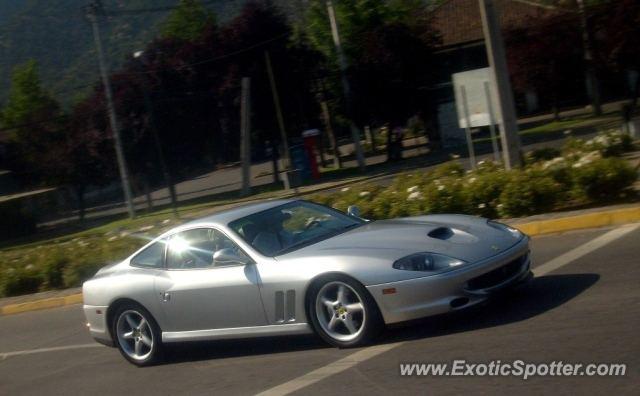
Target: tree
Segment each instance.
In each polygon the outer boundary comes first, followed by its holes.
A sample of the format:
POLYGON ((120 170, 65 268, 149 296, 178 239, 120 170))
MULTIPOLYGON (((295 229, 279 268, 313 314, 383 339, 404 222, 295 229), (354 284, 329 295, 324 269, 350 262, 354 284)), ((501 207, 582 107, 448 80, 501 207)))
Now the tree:
POLYGON ((631 90, 631 101, 624 115, 628 119, 635 108, 640 92, 640 40, 640 3, 633 0, 610 1, 597 9, 594 18, 598 53, 600 61, 614 71, 619 72, 636 71, 636 78, 635 85, 631 90))
POLYGON ((161 30, 161 37, 165 38, 169 38, 187 41, 193 41, 199 38, 206 27, 215 24, 215 15, 206 9, 199 0, 180 0, 177 8, 170 14, 162 25, 161 30))
MULTIPOLYGON (((349 63, 348 74, 352 87, 354 121, 361 125, 382 125, 390 122, 396 126, 404 126, 408 118, 417 113, 427 118, 431 112, 430 101, 423 88, 429 86, 434 68, 432 50, 439 39, 437 34, 431 27, 429 17, 423 2, 415 0, 408 1, 392 0, 388 1, 368 0, 334 1, 337 24, 339 25, 342 44, 349 63)), ((311 3, 307 16, 306 35, 313 46, 331 60, 329 64, 335 77, 337 70, 334 47, 326 7, 324 0, 316 0, 311 3)), ((339 82, 334 78, 327 83, 335 97, 339 97, 339 82)))
POLYGON ((98 96, 94 95, 74 106, 64 136, 64 142, 52 148, 53 153, 57 158, 53 166, 54 170, 53 177, 59 183, 68 185, 74 192, 77 200, 80 220, 84 219, 85 209, 85 194, 88 186, 103 186, 116 176, 115 157, 111 140, 104 131, 106 127, 106 116, 104 104, 95 103, 98 96))
POLYGON ((581 39, 578 19, 574 13, 563 13, 540 20, 526 27, 520 27, 509 29, 505 34, 505 40, 508 65, 514 89, 522 94, 531 91, 536 92, 543 102, 550 103, 556 120, 559 116, 559 107, 563 99, 569 99, 575 97, 575 91, 583 88, 582 82, 577 77, 584 66, 581 57, 581 39), (560 37, 563 39, 551 39, 560 37))
POLYGON ((66 117, 61 110, 59 104, 41 86, 36 62, 32 60, 15 68, 13 73, 11 87, 7 103, 0 113, 0 124, 2 128, 10 130, 8 161, 11 169, 28 185, 34 185, 44 182, 51 173, 51 163, 55 161, 51 148, 59 144, 63 139, 62 131, 66 117))

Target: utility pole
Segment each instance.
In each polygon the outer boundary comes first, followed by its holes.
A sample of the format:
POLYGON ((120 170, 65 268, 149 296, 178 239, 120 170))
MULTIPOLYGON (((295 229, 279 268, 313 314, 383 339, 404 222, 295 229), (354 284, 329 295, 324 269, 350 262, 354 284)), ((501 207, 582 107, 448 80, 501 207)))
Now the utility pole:
POLYGON ((322 114, 324 120, 325 128, 329 137, 329 139, 333 156, 333 165, 335 169, 340 169, 342 165, 341 162, 339 149, 335 135, 332 126, 331 117, 327 101, 324 94, 324 90, 322 89, 317 95, 318 101, 320 102, 322 114))
POLYGON ((91 23, 97 52, 101 76, 104 88, 107 107, 110 124, 114 137, 114 143, 120 176, 123 190, 128 212, 130 218, 135 218, 135 209, 130 184, 128 169, 122 146, 119 126, 117 121, 117 117, 113 101, 112 87, 110 82, 108 66, 104 58, 102 43, 100 34, 98 16, 103 13, 103 8, 100 0, 94 0, 87 8, 87 16, 91 23))
POLYGON ((497 113, 501 115, 499 120, 500 134, 503 145, 504 164, 506 169, 521 166, 522 162, 521 144, 519 136, 513 96, 507 67, 503 41, 498 20, 496 16, 493 0, 479 0, 486 49, 490 67, 493 76, 492 83, 497 94, 497 113))
POLYGON ((346 103, 352 137, 359 169, 364 172, 366 165, 360 141, 360 134, 358 129, 353 120, 354 114, 350 86, 346 73, 347 67, 347 63, 341 44, 338 27, 332 0, 326 0, 326 4, 330 21, 332 35, 336 51, 341 74, 342 85, 346 103))
POLYGON ((250 107, 250 77, 243 77, 241 83, 241 153, 240 151, 242 166, 242 187, 241 192, 242 196, 246 196, 250 194, 250 173, 251 161, 250 138, 250 116, 251 112, 250 107))
POLYGON ((583 56, 585 67, 585 75, 587 91, 590 100, 593 107, 593 111, 594 115, 598 116, 602 114, 600 91, 594 61, 592 45, 592 37, 587 14, 585 9, 584 0, 576 0, 578 5, 582 32, 583 56))
POLYGON ((274 76, 270 55, 268 50, 265 50, 264 53, 270 85, 276 113, 276 116, 279 128, 281 141, 283 146, 283 166, 285 170, 290 168, 290 156, 286 131, 284 122, 277 88, 274 76))

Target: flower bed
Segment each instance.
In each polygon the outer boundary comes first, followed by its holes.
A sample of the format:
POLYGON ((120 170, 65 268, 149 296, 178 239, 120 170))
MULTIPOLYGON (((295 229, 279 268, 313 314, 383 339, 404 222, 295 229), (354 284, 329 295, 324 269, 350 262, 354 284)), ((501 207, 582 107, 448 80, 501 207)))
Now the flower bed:
POLYGON ((380 219, 435 213, 463 213, 493 218, 522 216, 545 212, 561 207, 585 205, 590 203, 611 201, 630 193, 630 188, 637 178, 637 171, 621 158, 615 157, 632 148, 632 142, 628 136, 616 131, 607 131, 590 140, 570 139, 561 150, 551 149, 536 150, 527 155, 525 167, 507 172, 500 165, 490 161, 480 161, 476 170, 465 172, 460 163, 454 160, 425 173, 410 173, 398 176, 387 188, 369 185, 347 188, 332 194, 316 194, 310 199, 344 211, 350 205, 359 205, 363 218, 380 219))

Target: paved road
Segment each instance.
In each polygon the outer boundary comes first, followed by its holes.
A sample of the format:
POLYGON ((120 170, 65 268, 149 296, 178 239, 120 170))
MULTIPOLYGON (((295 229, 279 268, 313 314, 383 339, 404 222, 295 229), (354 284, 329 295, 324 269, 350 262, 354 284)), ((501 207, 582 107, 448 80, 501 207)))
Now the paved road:
POLYGON ((640 227, 627 228, 589 230, 556 236, 539 237, 532 240, 532 253, 538 275, 529 286, 507 298, 470 310, 419 321, 409 326, 389 330, 377 345, 367 348, 344 350, 328 347, 312 336, 192 344, 172 352, 167 364, 149 368, 137 368, 125 362, 116 350, 92 344, 83 325, 84 320, 79 306, 0 317, 0 395, 37 394, 155 394, 254 394, 268 390, 294 390, 293 394, 456 394, 460 393, 581 394, 638 394, 640 361, 640 268, 638 264, 640 227), (399 362, 451 362, 454 358, 478 363, 498 359, 504 362, 520 359, 530 362, 620 362, 629 365, 625 377, 538 377, 530 379, 487 377, 448 378, 442 377, 400 377, 399 362), (14 351, 24 351, 13 355, 6 354, 14 351))

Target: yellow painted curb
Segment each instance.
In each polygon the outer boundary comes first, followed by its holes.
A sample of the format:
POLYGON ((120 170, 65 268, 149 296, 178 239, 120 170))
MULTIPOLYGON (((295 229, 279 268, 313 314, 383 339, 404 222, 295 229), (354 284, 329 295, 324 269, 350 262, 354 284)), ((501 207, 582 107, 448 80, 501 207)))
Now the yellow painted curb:
POLYGON ((631 223, 640 222, 640 206, 638 207, 627 208, 600 212, 583 214, 554 219, 542 220, 519 224, 513 224, 512 226, 531 236, 570 231, 584 229, 631 223))
POLYGON ((0 308, 0 315, 6 315, 38 310, 47 309, 69 305, 82 303, 82 293, 67 296, 43 299, 21 303, 14 304, 10 304, 0 308))
MULTIPOLYGON (((532 236, 576 230, 640 222, 640 206, 636 207, 598 212, 553 219, 535 221, 527 223, 511 225, 529 235, 532 236)), ((82 293, 67 296, 44 299, 16 304, 11 304, 0 308, 0 315, 6 315, 37 310, 46 309, 82 303, 82 293)))

